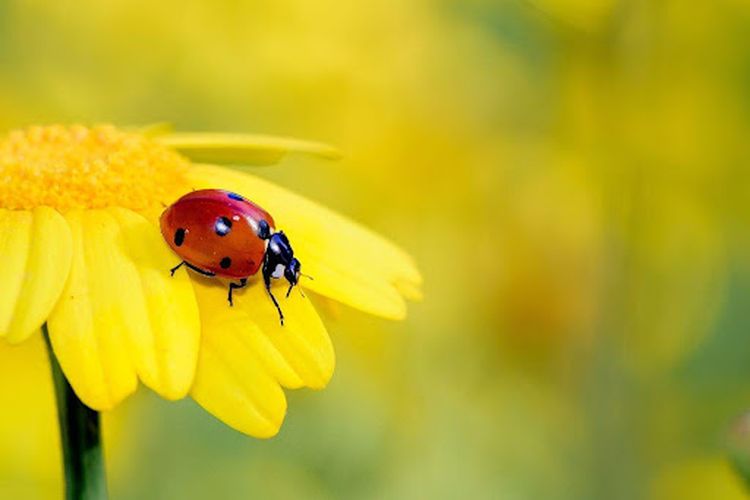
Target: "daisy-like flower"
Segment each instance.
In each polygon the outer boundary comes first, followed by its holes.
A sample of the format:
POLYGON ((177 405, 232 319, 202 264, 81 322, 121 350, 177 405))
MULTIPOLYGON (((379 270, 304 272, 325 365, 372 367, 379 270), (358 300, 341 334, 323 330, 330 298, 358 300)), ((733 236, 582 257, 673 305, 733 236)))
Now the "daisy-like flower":
POLYGON ((255 437, 271 437, 278 432, 286 412, 285 388, 324 388, 334 372, 334 352, 323 322, 308 298, 296 293, 281 301, 286 319, 284 327, 257 276, 246 289, 236 291, 234 307, 228 307, 225 282, 204 278, 182 268, 171 278, 169 270, 181 260, 168 248, 159 231, 158 218, 164 207, 192 189, 219 188, 240 193, 268 210, 293 243, 297 255, 313 278, 300 284, 309 291, 383 318, 400 319, 406 315, 405 298, 418 298, 422 280, 411 258, 394 244, 329 209, 251 174, 201 162, 258 164, 273 163, 291 150, 332 157, 336 151, 319 144, 257 136, 126 132, 110 126, 46 126, 13 132, 0 142, 0 263, 0 337, 11 343, 23 342, 46 326, 55 357, 78 398, 94 411, 110 410, 135 391, 140 382, 170 401, 190 395, 206 410, 235 429, 255 437))

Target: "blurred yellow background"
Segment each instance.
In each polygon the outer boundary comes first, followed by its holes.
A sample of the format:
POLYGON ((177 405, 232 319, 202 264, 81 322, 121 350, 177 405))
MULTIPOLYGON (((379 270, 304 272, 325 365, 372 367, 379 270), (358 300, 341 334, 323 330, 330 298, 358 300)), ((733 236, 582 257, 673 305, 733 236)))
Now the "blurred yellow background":
MULTIPOLYGON (((750 405, 750 246, 747 203, 750 185, 750 4, 741 0, 363 0, 80 1, 4 0, 0 2, 0 129, 55 122, 139 124, 170 120, 178 129, 262 132, 328 141, 346 152, 339 164, 298 157, 255 171, 337 209, 386 234, 415 255, 425 275, 425 301, 412 307, 406 323, 389 323, 322 302, 339 359, 333 381, 325 392, 291 392, 288 418, 279 436, 266 442, 247 438, 224 426, 189 401, 169 404, 144 390, 104 419, 112 498, 373 498, 632 499, 749 498, 727 460, 723 440, 729 423, 750 405)), ((33 346, 0 349, 0 497, 59 497, 61 484, 54 412, 46 361, 33 346)))

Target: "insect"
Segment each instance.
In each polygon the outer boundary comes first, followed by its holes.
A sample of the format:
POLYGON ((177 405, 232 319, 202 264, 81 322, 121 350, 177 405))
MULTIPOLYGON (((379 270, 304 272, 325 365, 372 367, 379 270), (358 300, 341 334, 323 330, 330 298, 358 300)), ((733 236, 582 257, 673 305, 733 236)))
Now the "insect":
POLYGON ((290 286, 287 292, 287 297, 298 283, 301 272, 301 262, 294 256, 294 252, 286 235, 281 231, 276 232, 274 219, 266 210, 249 200, 233 192, 216 189, 205 189, 188 193, 166 208, 160 219, 161 232, 165 240, 182 261, 170 271, 172 276, 183 265, 200 274, 230 279, 228 293, 229 305, 233 305, 233 291, 245 287, 249 278, 261 269, 265 287, 278 312, 281 324, 284 325, 284 316, 277 300, 271 290, 271 279, 286 278, 290 286))

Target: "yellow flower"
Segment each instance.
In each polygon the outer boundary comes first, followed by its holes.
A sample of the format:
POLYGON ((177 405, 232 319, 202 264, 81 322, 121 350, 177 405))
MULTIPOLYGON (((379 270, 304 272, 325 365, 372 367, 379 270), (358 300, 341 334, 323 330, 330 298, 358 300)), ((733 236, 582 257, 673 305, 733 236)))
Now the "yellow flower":
POLYGON ((168 270, 179 262, 160 236, 157 219, 164 206, 194 188, 225 188, 245 195, 271 212, 280 228, 288 234, 311 279, 301 285, 315 293, 369 313, 391 319, 402 319, 406 313, 405 297, 418 297, 421 278, 411 258, 392 243, 338 214, 256 176, 218 166, 194 163, 188 159, 262 164, 275 162, 290 150, 335 157, 335 151, 318 144, 256 136, 124 132, 110 126, 84 127, 48 126, 13 132, 0 143, 0 257, 4 268, 0 276, 0 337, 13 344, 38 334, 45 321, 54 351, 78 398, 95 410, 110 410, 136 390, 139 381, 166 399, 175 400, 190 394, 205 409, 235 429, 260 438, 277 434, 286 411, 284 388, 324 388, 334 371, 334 354, 328 334, 311 301, 297 293, 282 301, 286 322, 280 327, 277 313, 256 277, 246 289, 236 292, 234 308, 226 304, 226 284, 181 269, 171 278, 168 270))

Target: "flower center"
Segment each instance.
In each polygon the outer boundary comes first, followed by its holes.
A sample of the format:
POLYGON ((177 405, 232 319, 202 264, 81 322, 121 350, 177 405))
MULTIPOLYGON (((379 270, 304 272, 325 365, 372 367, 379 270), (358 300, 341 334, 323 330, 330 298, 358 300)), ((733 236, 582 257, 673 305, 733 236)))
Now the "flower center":
POLYGON ((0 208, 15 209, 29 209, 44 205, 63 211, 76 208, 101 208, 115 205, 140 211, 158 205, 169 199, 169 193, 184 183, 184 174, 189 164, 182 156, 140 134, 124 132, 108 125, 92 127, 52 125, 11 132, 0 144, 0 208))

